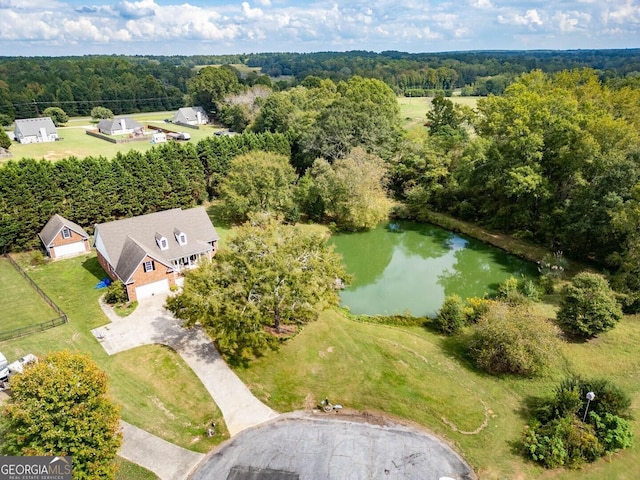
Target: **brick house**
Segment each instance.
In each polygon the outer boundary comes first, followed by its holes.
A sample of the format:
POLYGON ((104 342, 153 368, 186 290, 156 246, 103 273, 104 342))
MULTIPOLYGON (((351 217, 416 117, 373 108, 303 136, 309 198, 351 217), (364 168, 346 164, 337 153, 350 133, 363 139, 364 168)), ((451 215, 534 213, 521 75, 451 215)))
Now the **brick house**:
POLYGON ((87 253, 91 251, 89 239, 89 235, 77 224, 68 220, 57 214, 52 216, 38 235, 44 245, 48 255, 53 259, 55 259, 87 253))
POLYGON ((129 300, 134 301, 169 292, 185 269, 195 268, 201 261, 210 261, 217 250, 219 237, 204 208, 198 207, 184 210, 178 208, 136 217, 99 224, 95 226, 94 241, 99 263, 114 281, 121 280, 126 287, 129 300))

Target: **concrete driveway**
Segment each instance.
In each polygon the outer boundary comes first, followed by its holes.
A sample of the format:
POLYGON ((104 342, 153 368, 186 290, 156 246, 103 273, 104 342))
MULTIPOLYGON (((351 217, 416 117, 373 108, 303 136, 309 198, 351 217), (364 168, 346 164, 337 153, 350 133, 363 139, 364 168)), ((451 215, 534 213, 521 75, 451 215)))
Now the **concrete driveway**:
POLYGON ((93 330, 94 335, 110 355, 143 345, 154 344, 168 345, 176 351, 196 374, 219 407, 231 436, 233 436, 246 429, 276 417, 277 413, 258 400, 228 366, 220 356, 207 334, 199 327, 184 329, 171 313, 163 308, 167 296, 156 296, 141 302, 132 314, 123 318, 114 314, 110 306, 103 306, 103 310, 110 319, 111 323, 93 330))
POLYGON ((189 478, 195 480, 359 480, 369 479, 426 480, 462 479, 469 480, 477 478, 474 472, 456 452, 440 439, 426 432, 409 427, 387 422, 370 423, 364 419, 341 414, 334 414, 294 412, 282 415, 277 419, 241 433, 207 456, 189 478))

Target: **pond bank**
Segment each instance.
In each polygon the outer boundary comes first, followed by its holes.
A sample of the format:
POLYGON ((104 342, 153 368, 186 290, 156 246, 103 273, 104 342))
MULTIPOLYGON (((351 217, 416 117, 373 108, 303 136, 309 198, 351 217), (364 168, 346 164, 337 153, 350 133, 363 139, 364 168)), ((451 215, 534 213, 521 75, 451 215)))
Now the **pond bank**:
MULTIPOLYGON (((522 259, 534 263, 540 261, 545 255, 553 252, 539 245, 509 236, 510 235, 490 231, 475 224, 458 219, 442 213, 431 211, 425 211, 421 220, 438 226, 454 232, 463 234, 493 246, 522 259)), ((581 263, 572 259, 567 272, 570 276, 583 270, 590 270, 592 269, 581 263)))

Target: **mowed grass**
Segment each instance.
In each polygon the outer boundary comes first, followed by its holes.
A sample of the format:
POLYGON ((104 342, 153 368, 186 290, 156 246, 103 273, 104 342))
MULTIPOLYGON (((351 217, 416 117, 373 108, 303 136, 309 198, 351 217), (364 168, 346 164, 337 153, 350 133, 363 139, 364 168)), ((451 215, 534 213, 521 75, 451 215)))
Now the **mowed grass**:
POLYGON ((4 332, 33 325, 54 319, 59 316, 56 311, 52 309, 27 281, 19 273, 6 258, 0 257, 0 300, 0 309, 3 313, 0 323, 0 332, 4 332))
MULTIPOLYGON (((490 376, 476 370, 465 355, 462 340, 445 338, 422 328, 399 328, 355 322, 336 310, 328 310, 276 353, 269 353, 244 368, 238 367, 236 371, 256 395, 279 412, 313 407, 327 395, 332 402, 343 404, 345 408, 382 414, 417 423, 440 435, 457 448, 483 479, 572 478, 636 478, 640 462, 640 451, 637 447, 583 468, 579 472, 559 470, 547 471, 522 458, 519 441, 528 417, 526 406, 531 399, 550 394, 557 383, 569 373, 610 378, 632 395, 635 409, 640 405, 640 353, 636 347, 640 339, 639 319, 629 316, 613 331, 588 344, 565 344, 562 370, 537 379, 490 376)), ((633 426, 640 440, 639 422, 634 421, 633 426)))
MULTIPOLYGON (((10 151, 13 155, 10 159, 15 160, 26 158, 44 159, 54 161, 70 157, 83 158, 89 156, 101 156, 112 159, 119 151, 123 153, 133 150, 144 152, 155 146, 149 141, 144 141, 115 144, 86 134, 87 128, 96 128, 96 124, 87 117, 81 118, 73 118, 63 127, 58 127, 58 135, 62 140, 54 142, 37 143, 23 145, 13 141, 10 151)), ((164 122, 164 118, 173 118, 174 112, 154 112, 128 115, 143 125, 158 126, 168 130, 177 132, 181 131, 189 133, 191 137, 190 142, 196 142, 212 134, 221 128, 210 125, 203 125, 197 130, 164 122)))
MULTIPOLYGON (((396 97, 400 108, 400 115, 403 122, 403 127, 408 130, 417 126, 422 125, 426 122, 426 114, 432 107, 431 102, 434 97, 396 97)), ((454 96, 446 98, 456 104, 468 106, 475 109, 479 97, 469 97, 454 96)))
POLYGON ((181 446, 195 451, 204 452, 228 437, 221 413, 200 381, 179 355, 169 348, 160 345, 146 346, 109 356, 91 333, 91 329, 107 324, 108 320, 99 307, 98 300, 103 291, 93 288, 105 275, 98 263, 94 254, 55 262, 27 270, 30 276, 69 316, 69 323, 44 332, 13 340, 0 342, 0 350, 11 360, 32 352, 40 357, 52 351, 67 350, 89 354, 108 375, 110 382, 110 395, 122 407, 121 414, 123 420, 181 446), (213 420, 217 425, 217 436, 208 439, 205 432, 208 426, 213 420))

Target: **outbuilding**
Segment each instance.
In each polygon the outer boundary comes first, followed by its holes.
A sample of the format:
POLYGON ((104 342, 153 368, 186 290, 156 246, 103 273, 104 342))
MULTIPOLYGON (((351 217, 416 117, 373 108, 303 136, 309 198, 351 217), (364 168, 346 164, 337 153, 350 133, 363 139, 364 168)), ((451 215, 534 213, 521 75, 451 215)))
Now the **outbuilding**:
POLYGON ((54 214, 49 220, 39 234, 39 237, 43 243, 48 255, 53 259, 68 257, 80 254, 89 253, 91 250, 89 240, 89 236, 82 227, 75 223, 66 219, 58 214, 54 214))

